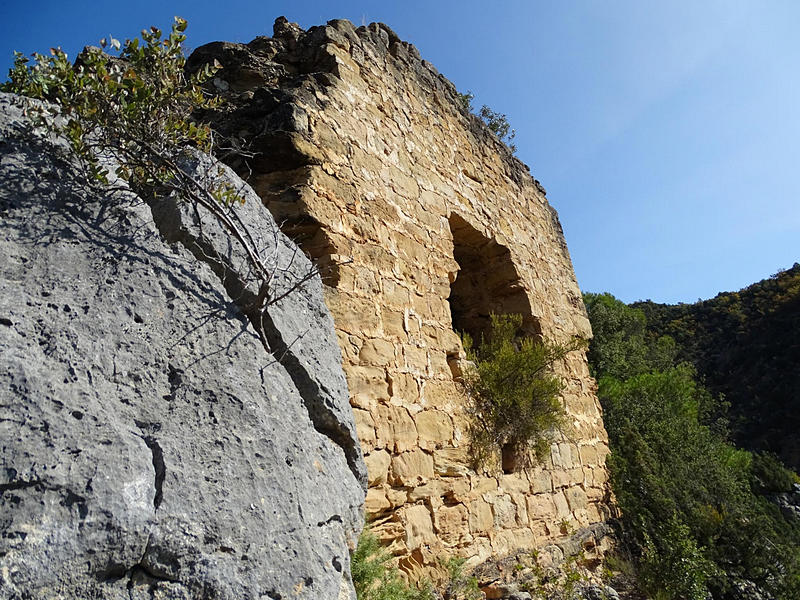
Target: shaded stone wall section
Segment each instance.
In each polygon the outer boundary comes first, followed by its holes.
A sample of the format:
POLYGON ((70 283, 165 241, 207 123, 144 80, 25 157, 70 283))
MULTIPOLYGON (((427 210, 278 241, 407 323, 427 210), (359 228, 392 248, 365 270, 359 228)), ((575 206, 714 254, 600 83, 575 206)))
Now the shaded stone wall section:
POLYGON ((231 64, 221 48, 200 47, 198 57, 216 57, 226 65, 220 75, 231 90, 231 110, 218 118, 223 129, 245 138, 260 152, 250 181, 285 231, 304 236, 300 244, 330 272, 324 298, 334 317, 358 433, 370 477, 366 505, 374 530, 390 547, 401 567, 414 575, 433 568, 447 555, 467 556, 471 565, 522 549, 533 549, 605 520, 609 512, 605 459, 609 449, 594 385, 583 353, 572 353, 558 368, 567 383, 563 398, 571 428, 553 444, 550 457, 542 464, 511 474, 476 472, 468 466, 464 394, 455 380, 451 362, 464 356, 454 325, 482 329, 487 307, 524 313, 529 331, 556 342, 592 335, 558 219, 538 182, 477 117, 461 112, 455 88, 384 24, 356 28, 345 20, 304 31, 279 19, 274 38, 259 38, 228 53, 245 53, 249 65, 267 61, 262 83, 236 83, 241 57, 231 64), (470 291, 480 285, 488 294, 469 304, 470 291), (281 96, 275 103, 258 100, 281 96))
POLYGON ((542 332, 538 321, 531 313, 530 302, 508 249, 493 240, 486 238, 465 220, 453 213, 448 219, 453 240, 453 257, 458 264, 459 272, 450 275, 451 287, 448 299, 450 307, 453 327, 458 333, 467 333, 477 343, 491 334, 491 314, 520 314, 523 318, 523 329, 527 335, 539 336, 542 332))

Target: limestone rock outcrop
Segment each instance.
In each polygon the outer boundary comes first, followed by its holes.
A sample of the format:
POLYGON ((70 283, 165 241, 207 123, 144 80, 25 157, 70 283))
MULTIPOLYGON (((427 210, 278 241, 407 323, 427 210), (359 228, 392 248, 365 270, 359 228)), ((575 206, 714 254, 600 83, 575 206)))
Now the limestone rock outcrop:
MULTIPOLYGON (((275 354, 267 355, 238 298, 229 294, 240 274, 238 258, 208 221, 166 198, 150 206, 131 194, 98 194, 86 188, 72 166, 60 158, 58 141, 31 133, 18 97, 0 94, 0 598, 210 599, 355 598, 349 574, 349 552, 361 528, 366 476, 331 318, 324 304, 320 279, 309 279, 271 308, 266 330, 275 354), (226 264, 225 281, 214 271, 226 264)), ((282 233, 251 189, 240 216, 281 267, 275 285, 292 285, 311 265, 282 233)))
MULTIPOLYGON (((376 530, 398 558, 401 568, 413 573, 436 566, 441 558, 455 554, 469 557, 472 564, 521 549, 541 547, 607 520, 610 504, 605 463, 609 445, 585 356, 575 352, 558 367, 567 385, 563 398, 570 428, 553 443, 546 463, 497 473, 473 470, 467 456, 465 398, 458 381, 465 355, 458 332, 469 332, 475 339, 487 331, 490 312, 522 314, 528 333, 559 342, 592 335, 559 222, 539 183, 477 116, 468 114, 455 87, 382 23, 359 28, 341 19, 305 31, 281 18, 275 24, 273 37, 260 37, 247 44, 217 42, 198 48, 187 62, 190 70, 216 58, 224 66, 212 84, 228 101, 211 119, 233 146, 243 148, 251 157, 228 156, 229 164, 248 179, 281 226, 323 268, 326 301, 333 315, 369 477, 367 510, 376 530)), ((587 543, 587 555, 600 553, 595 539, 587 543)))

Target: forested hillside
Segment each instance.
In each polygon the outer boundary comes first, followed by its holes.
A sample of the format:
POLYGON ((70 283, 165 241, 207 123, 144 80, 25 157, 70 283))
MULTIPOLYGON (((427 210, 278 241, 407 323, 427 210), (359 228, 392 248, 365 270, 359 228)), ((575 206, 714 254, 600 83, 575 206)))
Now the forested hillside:
POLYGON ((632 304, 644 312, 649 336, 654 339, 667 334, 675 340, 679 359, 692 363, 713 395, 722 394, 730 405, 729 414, 732 437, 738 444, 748 448, 776 452, 789 467, 800 470, 800 363, 800 262, 792 267, 739 291, 721 293, 712 299, 691 304, 666 305, 648 301, 632 304))
POLYGON ((716 397, 697 379, 694 367, 676 357, 688 351, 680 347, 690 335, 686 334, 677 344, 670 336, 658 336, 648 324, 643 310, 626 305, 609 294, 584 294, 584 298, 594 334, 588 356, 592 373, 597 378, 611 452, 607 460, 612 486, 622 513, 620 539, 623 559, 632 561, 640 584, 649 597, 672 600, 747 600, 767 597, 782 600, 796 600, 800 595, 800 524, 795 507, 798 503, 797 475, 785 469, 771 454, 741 450, 729 441, 725 412, 716 397), (793 505, 784 511, 782 501, 793 505))

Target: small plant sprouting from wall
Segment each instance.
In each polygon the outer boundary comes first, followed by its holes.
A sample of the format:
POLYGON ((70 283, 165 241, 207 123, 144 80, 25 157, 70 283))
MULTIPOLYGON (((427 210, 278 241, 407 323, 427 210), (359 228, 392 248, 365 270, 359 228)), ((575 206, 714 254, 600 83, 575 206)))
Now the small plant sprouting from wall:
POLYGON ((452 557, 442 562, 447 569, 449 580, 443 592, 443 600, 483 600, 484 594, 480 591, 477 578, 466 574, 464 567, 466 559, 462 557, 452 557))
POLYGON ((564 429, 564 410, 559 399, 565 383, 553 371, 553 365, 571 352, 586 346, 582 340, 576 340, 566 345, 544 342, 532 337, 521 336, 522 315, 492 315, 492 330, 488 340, 484 339, 476 346, 468 334, 462 335, 463 345, 474 368, 467 369, 462 380, 469 398, 467 410, 469 417, 470 449, 474 466, 485 467, 497 452, 501 452, 504 471, 511 472, 528 465, 531 452, 540 460, 547 455, 553 432, 564 429))
POLYGON ((508 146, 512 153, 516 152, 516 145, 512 143, 516 135, 515 130, 511 128, 506 115, 493 110, 486 105, 483 105, 478 114, 484 121, 492 132, 502 141, 508 146))
POLYGON ((477 579, 467 574, 464 568, 466 559, 453 557, 439 563, 448 571, 444 581, 440 581, 436 591, 429 580, 423 579, 415 585, 407 583, 401 578, 398 568, 391 563, 392 556, 381 544, 376 535, 365 527, 351 556, 351 573, 358 600, 458 600, 480 600, 485 597, 479 588, 477 579))
MULTIPOLYGON (((516 152, 517 148, 513 141, 516 135, 516 131, 511 128, 506 115, 495 111, 484 104, 480 109, 477 114, 494 134, 509 147, 512 153, 516 152)), ((474 108, 472 102, 475 96, 469 89, 466 93, 458 93, 458 98, 461 110, 465 113, 474 113, 474 108)))
POLYGON ((458 93, 458 96, 462 111, 466 113, 469 113, 473 112, 472 100, 474 99, 474 94, 469 90, 465 93, 458 93))

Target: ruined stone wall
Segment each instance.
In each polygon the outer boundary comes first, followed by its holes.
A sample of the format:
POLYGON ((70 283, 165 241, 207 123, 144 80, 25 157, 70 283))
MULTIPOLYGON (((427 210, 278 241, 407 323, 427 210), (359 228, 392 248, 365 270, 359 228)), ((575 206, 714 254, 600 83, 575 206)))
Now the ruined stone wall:
POLYGON ((455 88, 384 25, 356 28, 342 20, 305 32, 279 19, 273 38, 258 38, 248 45, 218 44, 201 48, 192 59, 197 63, 214 56, 225 65, 216 86, 229 94, 231 108, 217 119, 229 135, 247 140, 256 155, 250 181, 283 226, 325 269, 326 301, 334 317, 369 479, 366 509, 375 529, 410 572, 449 554, 468 556, 473 564, 523 548, 536 548, 607 517, 607 437, 583 352, 572 353, 560 368, 567 384, 563 397, 570 429, 553 443, 546 463, 515 472, 477 473, 468 466, 464 395, 456 381, 464 354, 457 330, 479 335, 486 328, 490 311, 522 313, 528 332, 561 342, 591 334, 557 215, 524 165, 475 117, 461 110, 455 88))

